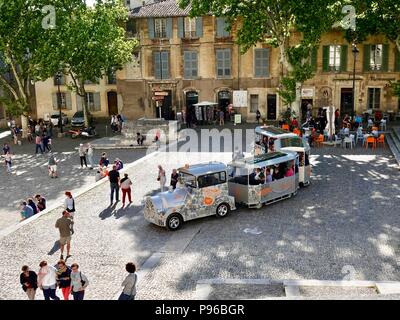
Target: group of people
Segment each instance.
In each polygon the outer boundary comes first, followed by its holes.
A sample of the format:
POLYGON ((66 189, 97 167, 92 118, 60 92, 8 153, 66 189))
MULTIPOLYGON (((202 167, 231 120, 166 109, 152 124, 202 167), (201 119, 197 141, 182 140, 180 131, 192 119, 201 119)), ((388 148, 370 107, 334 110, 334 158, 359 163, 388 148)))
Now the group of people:
MULTIPOLYGON (((165 186, 167 181, 166 178, 166 172, 160 164, 158 167, 158 173, 157 180, 160 184, 160 188, 161 192, 167 191, 166 190, 166 186, 165 186)), ((173 190, 175 190, 179 181, 179 175, 176 169, 173 169, 170 179, 170 185, 173 190)))
POLYGON ((262 168, 256 168, 249 176, 249 181, 250 185, 265 184, 274 181, 293 176, 295 173, 295 166, 293 160, 289 163, 285 163, 277 164, 273 166, 262 168))
POLYGON ((25 220, 38 213, 45 210, 46 208, 46 199, 40 195, 38 194, 33 197, 35 198, 28 198, 28 199, 21 202, 21 209, 20 213, 21 217, 21 221, 25 220))
MULTIPOLYGON (((64 300, 69 300, 71 294, 74 300, 84 300, 85 292, 89 284, 88 277, 80 271, 78 263, 74 263, 68 266, 66 262, 61 259, 54 265, 49 265, 47 261, 40 261, 38 273, 34 271, 27 265, 22 266, 22 268, 19 280, 23 290, 26 294, 29 300, 35 300, 36 292, 38 288, 42 289, 45 300, 61 300, 57 295, 57 287, 61 290, 64 300)), ((123 288, 118 300, 135 300, 137 281, 136 267, 134 263, 130 262, 124 267, 128 274, 122 283, 123 288)))
POLYGON ((124 121, 124 117, 120 114, 116 115, 112 115, 111 118, 111 128, 114 133, 121 133, 123 126, 124 121))
MULTIPOLYGON (((103 152, 100 159, 99 164, 99 166, 96 175, 96 182, 104 178, 109 176, 109 172, 110 172, 109 168, 110 162, 105 152, 103 152)), ((118 158, 117 157, 114 161, 113 166, 115 166, 117 171, 119 171, 124 168, 124 165, 122 161, 118 158)))

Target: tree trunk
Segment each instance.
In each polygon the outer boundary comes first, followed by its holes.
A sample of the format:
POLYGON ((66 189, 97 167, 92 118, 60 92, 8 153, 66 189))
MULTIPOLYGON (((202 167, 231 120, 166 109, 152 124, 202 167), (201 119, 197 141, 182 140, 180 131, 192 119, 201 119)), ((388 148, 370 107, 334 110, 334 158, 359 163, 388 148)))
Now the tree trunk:
POLYGON ((89 115, 88 108, 88 101, 86 98, 86 93, 84 85, 84 82, 82 81, 80 86, 80 90, 81 96, 83 100, 84 103, 83 106, 84 119, 85 127, 89 128, 89 122, 88 113, 89 115))
POLYGON ((396 39, 395 41, 397 49, 398 49, 398 50, 400 54, 400 34, 399 34, 396 39))
POLYGON ((21 117, 22 136, 22 138, 27 138, 28 134, 27 135, 28 129, 28 119, 26 115, 22 114, 21 117))

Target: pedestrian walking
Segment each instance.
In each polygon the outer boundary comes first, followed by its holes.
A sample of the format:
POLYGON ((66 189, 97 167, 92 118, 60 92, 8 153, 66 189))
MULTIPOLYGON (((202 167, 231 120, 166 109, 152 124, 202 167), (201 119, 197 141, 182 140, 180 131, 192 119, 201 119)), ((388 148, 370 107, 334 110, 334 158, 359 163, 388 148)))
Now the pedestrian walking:
POLYGON ((47 150, 47 151, 51 152, 51 146, 49 144, 50 137, 46 134, 43 134, 42 138, 43 148, 43 149, 46 153, 46 148, 47 150))
POLYGON ((120 182, 120 186, 122 191, 122 208, 124 208, 125 204, 126 195, 128 195, 128 199, 130 204, 132 203, 131 196, 131 188, 132 182, 128 176, 128 175, 126 172, 124 175, 124 179, 123 177, 120 182))
POLYGON ((20 275, 20 282, 22 286, 23 291, 27 294, 29 300, 34 300, 35 298, 36 291, 38 287, 37 275, 34 271, 30 270, 29 266, 25 265, 22 268, 22 272, 20 275))
POLYGON ((32 207, 28 206, 26 201, 23 201, 21 204, 21 212, 20 210, 21 217, 21 221, 25 220, 34 215, 34 211, 33 211, 32 207))
POLYGON ((11 149, 8 143, 4 143, 3 148, 3 154, 6 155, 7 153, 11 153, 11 149))
POLYGON ((261 117, 261 114, 259 110, 257 109, 256 114, 256 118, 258 125, 261 117))
POLYGON ((123 290, 118 300, 135 300, 136 290, 137 279, 136 268, 135 264, 131 262, 130 262, 128 263, 127 263, 125 268, 128 273, 128 274, 124 281, 122 282, 123 290))
POLYGON ((35 198, 37 202, 36 201, 36 205, 39 211, 44 211, 46 208, 46 199, 40 195, 38 194, 34 196, 36 197, 35 198))
POLYGON ((86 149, 83 144, 80 144, 79 151, 80 161, 81 167, 79 168, 83 169, 83 164, 85 164, 86 169, 88 166, 87 167, 86 153, 86 149))
POLYGON ((64 298, 64 300, 69 300, 69 296, 71 293, 71 268, 67 266, 64 260, 59 260, 57 264, 57 273, 56 271, 57 277, 57 282, 58 286, 61 290, 64 298))
POLYGON ((35 152, 37 156, 38 153, 38 151, 39 149, 42 155, 44 151, 43 152, 42 145, 42 139, 40 135, 36 135, 35 140, 36 149, 35 152))
POLYGON ((39 211, 35 203, 32 198, 28 198, 27 201, 28 205, 33 209, 33 213, 34 215, 38 213, 39 211))
POLYGON ((223 125, 224 125, 225 118, 225 114, 223 110, 220 110, 219 113, 219 122, 220 126, 223 125))
POLYGON ((48 164, 49 176, 52 178, 58 178, 57 167, 57 162, 58 162, 54 154, 50 151, 49 155, 48 164))
POLYGON ((159 181, 160 185, 161 192, 164 192, 165 188, 166 180, 166 175, 165 170, 161 167, 163 166, 159 165, 158 168, 159 169, 157 181, 159 181))
POLYGON ((114 191, 115 193, 116 202, 119 202, 119 191, 120 175, 118 171, 117 170, 115 165, 113 165, 113 169, 108 173, 110 184, 111 193, 110 196, 110 202, 111 206, 113 203, 114 195, 114 191))
POLYGON ((94 167, 94 162, 93 157, 94 151, 92 146, 90 143, 86 146, 88 146, 87 151, 88 160, 90 165, 90 169, 93 169, 94 167))
POLYGON ((65 193, 66 198, 64 201, 64 206, 65 210, 69 212, 71 216, 71 217, 75 217, 74 216, 76 210, 75 205, 75 201, 73 197, 71 192, 67 191, 65 193))
POLYGON ((7 154, 0 156, 5 159, 6 172, 10 174, 12 173, 12 156, 10 152, 5 153, 7 154))
POLYGON ((84 298, 85 290, 89 284, 88 278, 81 272, 79 270, 79 265, 75 263, 71 265, 71 288, 74 300, 84 300, 84 298))
POLYGON ((54 227, 59 229, 60 237, 60 249, 61 253, 60 258, 61 260, 65 259, 63 255, 65 244, 67 248, 67 252, 66 261, 70 256, 71 258, 70 252, 71 244, 72 232, 71 227, 72 229, 73 222, 68 211, 64 210, 62 214, 62 217, 57 220, 55 225, 56 226, 54 227))
POLYGON ((176 169, 173 169, 171 176, 171 185, 174 190, 175 190, 178 182, 179 176, 176 169))
POLYGON ((47 265, 47 261, 43 261, 39 264, 40 268, 38 275, 38 285, 43 291, 44 296, 45 300, 60 300, 60 299, 56 294, 57 281, 56 276, 56 271, 55 267, 47 265))

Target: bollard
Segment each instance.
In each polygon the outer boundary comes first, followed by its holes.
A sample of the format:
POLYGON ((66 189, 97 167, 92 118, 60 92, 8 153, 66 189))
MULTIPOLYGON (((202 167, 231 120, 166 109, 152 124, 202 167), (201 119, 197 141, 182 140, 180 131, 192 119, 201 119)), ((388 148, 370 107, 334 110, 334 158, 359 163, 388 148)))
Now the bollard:
POLYGON ((108 127, 106 124, 105 129, 105 136, 108 137, 108 127))

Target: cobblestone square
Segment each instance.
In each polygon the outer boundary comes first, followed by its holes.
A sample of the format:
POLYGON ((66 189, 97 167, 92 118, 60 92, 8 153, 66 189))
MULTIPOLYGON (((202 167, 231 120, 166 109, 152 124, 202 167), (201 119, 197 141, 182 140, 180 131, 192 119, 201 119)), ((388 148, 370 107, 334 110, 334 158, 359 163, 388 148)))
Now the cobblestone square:
MULTIPOLYGON (((162 164, 169 175, 171 170, 189 163, 207 162, 213 160, 230 162, 231 153, 154 153, 145 160, 132 165, 127 170, 134 183, 134 203, 126 209, 120 209, 121 204, 109 208, 109 187, 107 181, 79 197, 77 201, 76 225, 72 243, 72 257, 69 262, 78 262, 91 281, 87 294, 87 299, 113 299, 120 289, 120 284, 124 277, 124 264, 128 261, 134 261, 140 266, 151 256, 158 254, 155 265, 151 269, 139 271, 138 299, 190 299, 195 297, 196 282, 203 279, 220 278, 249 279, 253 278, 268 279, 371 280, 398 281, 400 219, 396 208, 400 202, 400 188, 398 170, 388 149, 367 150, 359 148, 347 149, 323 147, 313 150, 312 160, 313 168, 312 182, 310 186, 299 190, 297 196, 257 210, 251 210, 240 207, 223 220, 212 217, 188 222, 175 233, 147 223, 143 218, 142 201, 145 195, 152 194, 159 188, 157 178, 157 165, 162 164), (258 235, 244 232, 245 228, 258 229, 258 235)), ((43 259, 55 264, 60 252, 48 254, 59 235, 53 224, 62 212, 57 209, 24 226, 0 240, 0 275, 4 284, 0 290, 0 299, 25 299, 24 294, 16 280, 22 263, 35 267, 43 259)))

